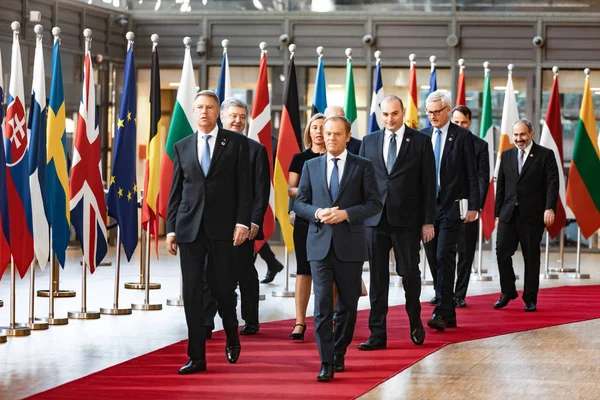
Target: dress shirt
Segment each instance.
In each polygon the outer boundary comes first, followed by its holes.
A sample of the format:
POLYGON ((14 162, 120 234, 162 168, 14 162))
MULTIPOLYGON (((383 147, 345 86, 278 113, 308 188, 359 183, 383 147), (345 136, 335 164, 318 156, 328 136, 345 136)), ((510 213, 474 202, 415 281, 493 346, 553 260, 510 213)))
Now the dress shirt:
MULTIPOLYGON (((529 145, 524 149, 525 154, 524 157, 524 161, 523 165, 525 164, 529 155, 533 145, 533 141, 531 141, 529 145)), ((518 151, 518 155, 521 151, 521 149, 517 148, 518 151)), ((518 160, 518 156, 517 154, 517 158, 518 160)))
POLYGON ((326 156, 327 158, 327 181, 328 187, 330 187, 330 183, 332 171, 333 171, 334 163, 332 160, 334 158, 338 158, 337 164, 338 168, 338 173, 339 183, 341 183, 343 173, 348 151, 345 149, 341 154, 336 157, 334 157, 328 152, 326 156))
MULTIPOLYGON (((439 187, 441 192, 441 184, 440 180, 442 160, 445 143, 450 123, 449 121, 442 127, 438 129, 442 131, 441 135, 440 152, 440 172, 436 178, 439 187)), ((433 127, 431 142, 432 140, 432 148, 435 149, 436 142, 438 134, 437 133, 438 128, 433 127)))
POLYGON ((404 124, 394 133, 385 128, 384 136, 383 151, 383 155, 384 163, 387 167, 387 163, 388 151, 390 142, 390 138, 392 134, 396 134, 396 156, 398 155, 402 143, 405 130, 405 126, 404 124))

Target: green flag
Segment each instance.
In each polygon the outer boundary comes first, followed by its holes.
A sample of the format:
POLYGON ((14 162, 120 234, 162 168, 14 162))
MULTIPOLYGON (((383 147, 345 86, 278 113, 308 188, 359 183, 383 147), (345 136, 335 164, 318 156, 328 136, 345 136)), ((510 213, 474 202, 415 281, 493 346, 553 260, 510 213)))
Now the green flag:
POLYGON ((347 60, 346 77, 346 84, 345 103, 344 110, 347 118, 350 122, 352 126, 351 130, 352 136, 361 137, 358 129, 358 124, 356 102, 353 73, 352 66, 352 60, 349 56, 347 60))

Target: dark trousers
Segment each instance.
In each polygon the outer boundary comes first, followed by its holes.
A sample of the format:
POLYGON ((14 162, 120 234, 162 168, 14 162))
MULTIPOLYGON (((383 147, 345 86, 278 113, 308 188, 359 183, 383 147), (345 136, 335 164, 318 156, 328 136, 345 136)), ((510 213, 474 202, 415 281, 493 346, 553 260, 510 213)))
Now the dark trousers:
POLYGON ((277 268, 279 263, 275 256, 275 255, 270 246, 268 242, 265 242, 257 254, 266 262, 268 270, 276 270, 279 268, 277 268))
POLYGON ((236 338, 238 325, 236 309, 237 301, 236 289, 237 277, 237 254, 231 240, 219 241, 208 238, 202 226, 194 242, 179 244, 181 266, 183 281, 183 292, 184 308, 188 330, 188 356, 194 360, 205 360, 204 298, 204 292, 205 278, 212 295, 217 301, 219 314, 223 321, 223 325, 228 338, 236 338))
POLYGON ((437 299, 437 304, 434 312, 445 319, 454 319, 456 316, 453 302, 454 292, 454 280, 456 272, 456 248, 461 226, 463 222, 460 218, 458 208, 458 204, 454 204, 449 210, 443 210, 438 203, 437 210, 437 218, 434 226, 435 230, 435 235, 434 239, 425 244, 425 251, 434 281, 434 285, 437 299))
POLYGON ((420 317, 421 311, 420 299, 421 285, 419 265, 420 258, 419 254, 421 237, 419 228, 398 228, 389 226, 384 214, 380 223, 377 227, 369 228, 370 236, 371 259, 370 264, 370 288, 369 292, 371 307, 369 318, 369 328, 371 332, 371 337, 386 341, 387 339, 386 319, 388 311, 388 301, 390 277, 389 272, 389 252, 393 247, 396 263, 396 271, 402 278, 406 301, 405 308, 408 315, 411 327, 417 327, 422 325, 420 317))
POLYGON ((517 293, 515 283, 515 275, 512 261, 512 257, 520 244, 524 260, 525 270, 524 292, 522 297, 525 302, 530 302, 537 303, 537 296, 539 288, 540 256, 540 244, 544 229, 544 224, 533 224, 523 220, 523 218, 519 218, 519 210, 516 206, 509 223, 499 222, 498 229, 498 235, 496 252, 500 278, 501 290, 503 294, 513 295, 517 293))
MULTIPOLYGON (((237 248, 239 263, 238 273, 241 298, 241 314, 242 318, 246 323, 253 324, 258 324, 259 282, 258 273, 254 264, 254 240, 247 240, 242 245, 237 248)), ((218 308, 216 299, 211 294, 209 287, 205 284, 204 293, 205 304, 204 327, 214 330, 214 320, 218 308)))
POLYGON ((461 227, 457 247, 458 253, 457 276, 454 296, 461 299, 465 299, 468 288, 471 273, 474 260, 478 236, 479 230, 479 219, 470 223, 463 224, 461 227))
POLYGON ((345 355, 346 351, 352 340, 356 322, 357 306, 361 290, 361 278, 363 262, 342 262, 336 256, 332 248, 324 260, 310 262, 314 289, 314 332, 319 351, 321 362, 328 363, 333 363, 334 355, 345 355), (338 289, 338 298, 336 310, 336 325, 335 334, 333 330, 333 287, 334 281, 338 289))

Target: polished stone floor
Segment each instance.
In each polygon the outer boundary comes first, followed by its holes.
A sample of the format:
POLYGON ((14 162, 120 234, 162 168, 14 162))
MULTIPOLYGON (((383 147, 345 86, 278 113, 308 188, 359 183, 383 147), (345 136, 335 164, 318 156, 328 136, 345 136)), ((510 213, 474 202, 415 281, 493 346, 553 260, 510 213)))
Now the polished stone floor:
MULTIPOLYGON (((377 387, 362 397, 366 399, 461 399, 466 398, 497 399, 516 398, 573 399, 598 398, 600 346, 600 320, 586 322, 508 335, 447 346, 377 387)), ((162 289, 150 291, 150 303, 163 303, 162 311, 135 311, 129 316, 103 316, 97 320, 70 320, 68 326, 51 326, 49 330, 32 332, 30 337, 9 338, 7 343, 0 345, 0 399, 23 398, 186 338, 187 332, 182 308, 166 306, 166 299, 179 296, 179 273, 178 260, 164 252, 161 245, 160 261, 152 260, 151 280, 162 285, 162 289)), ((81 270, 79 266, 80 252, 69 249, 67 266, 60 276, 60 288, 76 290, 78 297, 55 299, 55 317, 67 317, 67 312, 81 310, 81 270)), ((294 318, 294 298, 274 298, 271 291, 284 289, 285 277, 281 272, 272 284, 260 286, 267 299, 259 304, 261 322, 294 318)), ((90 311, 113 306, 114 266, 100 267, 93 276, 88 276, 87 306, 90 311)), ((583 284, 600 284, 600 255, 582 254, 582 271, 591 274, 591 280, 558 279, 541 281, 541 287, 583 284)), ((17 281, 16 311, 17 322, 25 322, 28 316, 29 276, 17 281)), ((8 270, 0 283, 0 298, 6 303, 0 310, 0 325, 8 325, 10 304, 9 291, 10 276, 8 270)), ((131 262, 123 261, 121 283, 139 280, 139 260, 135 255, 131 262)), ((499 292, 499 282, 495 279, 490 282, 471 281, 469 292, 475 294, 499 292)), ((143 303, 144 291, 124 290, 121 285, 120 304, 143 303)), ((395 284, 399 278, 393 275, 390 293, 390 305, 404 304, 403 290, 395 284)), ((48 299, 36 297, 35 312, 37 317, 48 316, 48 299)), ((492 252, 483 252, 484 265, 492 276, 498 275, 492 252)), ((36 289, 48 289, 48 269, 43 272, 38 269, 36 273, 36 289)), ((424 286, 421 300, 426 301, 434 294, 431 286, 424 286)), ((575 254, 566 253, 565 266, 575 266, 575 254)), ((522 275, 522 261, 519 254, 515 259, 515 269, 522 275)), ((257 265, 261 277, 265 275, 266 265, 260 260, 257 265)), ((359 309, 369 308, 368 298, 360 298, 359 309)), ((283 261, 283 247, 274 247, 279 259, 283 261)), ((556 266, 556 254, 551 254, 551 265, 556 266)), ((295 270, 295 261, 290 257, 290 270, 295 270)), ((289 278, 289 288, 293 290, 294 278, 289 278)), ((368 271, 362 275, 368 287, 368 271)), ((114 260, 114 248, 107 260, 114 260)), ((308 308, 312 315, 312 300, 308 308)), ((522 280, 516 284, 522 289, 522 280)))

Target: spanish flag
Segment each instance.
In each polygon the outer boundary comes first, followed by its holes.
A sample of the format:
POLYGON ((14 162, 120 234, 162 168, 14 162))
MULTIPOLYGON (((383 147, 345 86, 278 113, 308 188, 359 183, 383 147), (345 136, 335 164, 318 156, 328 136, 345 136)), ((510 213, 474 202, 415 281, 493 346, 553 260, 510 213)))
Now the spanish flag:
POLYGON ((275 165, 274 178, 275 206, 275 214, 280 224, 283 238, 288 252, 292 252, 294 248, 293 237, 293 228, 289 222, 288 211, 289 202, 288 189, 288 185, 289 167, 293 156, 300 151, 301 133, 300 115, 298 97, 297 83, 293 53, 290 61, 282 111, 275 165))
POLYGON ((413 129, 418 129, 418 121, 419 123, 418 110, 417 89, 416 68, 415 55, 411 54, 409 57, 410 61, 410 67, 408 89, 408 93, 407 104, 405 105, 406 109, 405 122, 407 126, 413 129))
POLYGON ((586 69, 586 77, 583 96, 578 125, 575 136, 574 147, 566 191, 566 202, 575 215, 582 234, 587 238, 600 228, 600 179, 598 179, 598 171, 600 171, 600 154, 596 134, 596 126, 589 79, 589 69, 586 69))

